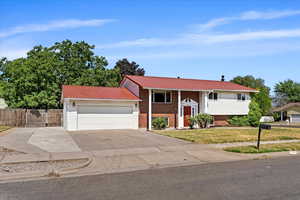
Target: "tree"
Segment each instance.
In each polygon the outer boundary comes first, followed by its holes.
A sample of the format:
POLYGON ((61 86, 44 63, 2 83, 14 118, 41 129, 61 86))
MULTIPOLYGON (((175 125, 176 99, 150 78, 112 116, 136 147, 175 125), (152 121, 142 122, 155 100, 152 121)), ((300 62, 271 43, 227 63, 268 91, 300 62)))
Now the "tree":
POLYGON ((60 108, 61 88, 63 84, 102 86, 118 86, 121 77, 119 71, 115 69, 105 69, 108 64, 105 57, 95 56, 93 52, 94 47, 82 41, 74 43, 68 40, 65 40, 50 47, 36 46, 30 51, 27 54, 27 58, 21 58, 10 61, 6 59, 2 59, 0 63, 1 79, 3 86, 3 96, 10 107, 15 108, 41 108, 45 109, 52 108, 60 108))
POLYGON ((265 85, 265 81, 264 80, 260 78, 256 78, 250 75, 249 75, 242 77, 243 76, 238 76, 234 78, 231 82, 249 87, 259 90, 259 93, 253 94, 252 93, 251 98, 257 102, 263 115, 267 115, 269 112, 272 106, 272 100, 270 97, 270 88, 265 85))
POLYGON ((268 89, 266 88, 259 88, 259 93, 252 95, 252 99, 256 101, 258 104, 260 108, 263 115, 265 115, 269 114, 272 107, 272 99, 270 97, 269 93, 270 93, 268 89))
POLYGON ((262 117, 262 112, 260 108, 258 103, 254 100, 252 100, 249 106, 248 120, 250 125, 256 127, 259 125, 261 117, 262 117))
POLYGON ((126 75, 135 75, 144 76, 145 72, 145 70, 138 65, 138 64, 133 61, 134 62, 129 62, 126 58, 122 58, 124 59, 117 61, 115 66, 114 69, 119 69, 122 76, 122 77, 126 75))
POLYGON ((279 106, 281 106, 288 103, 295 102, 300 102, 300 83, 296 82, 295 82, 292 80, 285 80, 287 81, 277 83, 275 86, 275 103, 279 106))
POLYGON ((238 76, 232 79, 231 82, 242 85, 248 87, 256 89, 264 88, 268 88, 269 91, 270 89, 265 85, 265 81, 263 79, 259 78, 255 78, 255 77, 251 75, 248 75, 244 76, 238 76))

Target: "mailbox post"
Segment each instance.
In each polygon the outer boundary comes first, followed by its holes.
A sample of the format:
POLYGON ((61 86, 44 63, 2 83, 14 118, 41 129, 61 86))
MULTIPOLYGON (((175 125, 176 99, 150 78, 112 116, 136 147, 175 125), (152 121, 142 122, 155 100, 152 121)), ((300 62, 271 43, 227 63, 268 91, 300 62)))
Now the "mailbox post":
POLYGON ((257 148, 259 151, 260 143, 261 133, 263 129, 270 130, 271 130, 271 125, 265 124, 260 124, 259 126, 258 139, 257 144, 257 148))

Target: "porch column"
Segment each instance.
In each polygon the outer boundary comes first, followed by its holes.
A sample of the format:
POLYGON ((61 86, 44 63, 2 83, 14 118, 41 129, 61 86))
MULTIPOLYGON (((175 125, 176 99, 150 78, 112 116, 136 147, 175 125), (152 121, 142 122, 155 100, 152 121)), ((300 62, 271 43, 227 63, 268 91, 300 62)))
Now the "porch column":
POLYGON ((204 113, 207 113, 208 111, 208 92, 203 92, 204 96, 203 94, 204 100, 204 113))
POLYGON ((281 111, 281 121, 283 121, 283 111, 281 111))
POLYGON ((148 91, 148 106, 149 104, 148 109, 148 130, 151 130, 152 128, 152 91, 150 88, 148 91))
POLYGON ((182 91, 178 90, 178 106, 177 111, 178 109, 177 116, 177 121, 178 123, 177 124, 178 128, 182 128, 181 121, 181 92, 182 91))

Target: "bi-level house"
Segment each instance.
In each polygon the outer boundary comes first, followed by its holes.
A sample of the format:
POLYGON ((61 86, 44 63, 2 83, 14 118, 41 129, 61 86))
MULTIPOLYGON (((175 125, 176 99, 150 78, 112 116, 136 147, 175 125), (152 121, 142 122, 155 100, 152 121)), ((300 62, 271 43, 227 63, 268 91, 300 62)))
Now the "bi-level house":
POLYGON ((206 113, 214 116, 214 126, 223 126, 228 124, 227 120, 231 116, 248 114, 250 101, 251 101, 250 94, 257 92, 255 89, 236 84, 222 80, 222 81, 176 78, 142 76, 125 76, 121 83, 119 88, 103 87, 75 86, 65 85, 62 90, 62 99, 64 106, 64 127, 68 130, 118 129, 134 129, 143 128, 152 129, 152 120, 156 117, 165 117, 170 128, 183 128, 189 126, 189 117, 197 115, 199 113, 206 113))

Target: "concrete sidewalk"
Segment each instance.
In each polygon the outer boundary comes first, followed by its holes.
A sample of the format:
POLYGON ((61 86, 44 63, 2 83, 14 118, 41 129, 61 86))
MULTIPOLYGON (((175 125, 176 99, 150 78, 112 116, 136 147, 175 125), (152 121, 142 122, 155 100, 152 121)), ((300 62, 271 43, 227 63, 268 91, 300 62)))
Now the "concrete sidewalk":
MULTIPOLYGON (((84 152, 54 153, 41 153, 27 154, 5 157, 1 163, 37 162, 56 160, 67 160, 88 158, 91 162, 83 167, 72 171, 72 173, 62 173, 61 176, 75 176, 99 174, 104 174, 126 172, 131 171, 170 167, 181 166, 196 165, 210 163, 255 159, 284 156, 292 156, 287 152, 260 154, 241 154, 226 152, 220 149, 214 148, 208 145, 190 144, 185 145, 149 147, 141 148, 117 149, 96 151, 84 152)), ((20 176, 12 174, 12 179, 17 179, 19 180, 24 179, 24 174, 20 176)), ((7 180, 10 178, 6 176, 5 179, 7 180)), ((33 178, 37 178, 36 174, 33 178)), ((0 177, 0 181, 4 181, 0 177)), ((30 178, 31 173, 28 178, 30 178)))
POLYGON ((226 152, 220 149, 213 148, 207 145, 191 144, 186 145, 157 147, 114 150, 93 151, 93 162, 88 167, 81 169, 75 173, 67 176, 82 175, 103 174, 124 172, 157 168, 193 165, 212 163, 254 159, 271 158, 286 156, 294 156, 289 154, 289 152, 284 152, 264 154, 241 154, 226 152))

